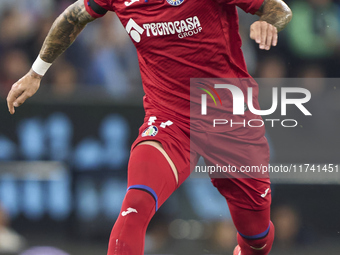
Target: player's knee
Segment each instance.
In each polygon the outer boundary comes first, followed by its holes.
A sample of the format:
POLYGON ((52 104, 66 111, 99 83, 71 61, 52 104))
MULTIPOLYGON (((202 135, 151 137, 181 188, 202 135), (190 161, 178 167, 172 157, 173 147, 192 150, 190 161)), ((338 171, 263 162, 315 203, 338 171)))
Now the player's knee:
POLYGON ((138 181, 149 181, 152 174, 153 177, 157 176, 161 169, 167 167, 169 164, 166 159, 158 149, 152 146, 143 144, 138 146, 134 148, 131 154, 128 167, 128 181, 132 180, 137 178, 141 180, 138 181))
POLYGON ((142 189, 129 189, 126 194, 124 199, 123 206, 121 211, 122 217, 131 213, 148 212, 155 212, 156 202, 154 198, 151 193, 147 191, 142 189))
POLYGON ((128 190, 124 198, 120 214, 112 230, 109 243, 109 250, 108 255, 125 254, 131 255, 132 254, 143 254, 143 250, 144 238, 148 224, 155 213, 155 201, 152 195, 149 194, 146 190, 140 189, 132 189, 134 188, 128 190))
POLYGON ((134 148, 130 158, 128 170, 128 190, 133 189, 142 190, 149 199, 154 199, 155 211, 161 206, 172 193, 176 190, 177 186, 170 164, 161 152, 155 147, 148 145, 142 145, 134 148))
POLYGON ((134 171, 137 169, 149 169, 147 170, 158 168, 158 171, 153 174, 157 174, 159 171, 162 175, 164 172, 159 170, 163 169, 164 171, 168 171, 169 168, 176 180, 176 184, 178 181, 178 175, 177 170, 173 162, 169 156, 165 151, 160 143, 155 141, 144 141, 136 146, 133 150, 130 158, 129 165, 129 170, 134 171))

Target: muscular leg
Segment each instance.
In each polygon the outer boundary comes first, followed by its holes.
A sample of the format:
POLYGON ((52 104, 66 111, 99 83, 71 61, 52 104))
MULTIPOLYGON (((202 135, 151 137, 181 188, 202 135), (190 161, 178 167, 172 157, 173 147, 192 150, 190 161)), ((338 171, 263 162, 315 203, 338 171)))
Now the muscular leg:
POLYGON ((144 254, 144 240, 147 227, 151 219, 157 210, 175 190, 177 187, 178 177, 177 170, 174 164, 164 150, 159 142, 152 141, 146 141, 141 143, 133 149, 130 157, 128 169, 128 190, 124 199, 120 213, 111 233, 109 244, 108 255, 139 255, 144 254))
POLYGON ((176 168, 173 162, 163 148, 161 144, 161 143, 154 141, 145 141, 140 143, 136 146, 145 145, 149 145, 154 147, 158 149, 163 155, 166 159, 170 165, 173 172, 174 176, 176 180, 176 184, 178 184, 178 173, 176 168))
POLYGON ((270 251, 273 243, 274 237, 274 226, 270 220, 270 207, 263 210, 258 211, 245 209, 238 207, 228 203, 231 214, 235 225, 238 231, 237 238, 238 243, 241 249, 241 255, 267 255, 270 251))
MULTIPOLYGON (((265 197, 261 196, 261 190, 265 191, 269 186, 269 184, 262 180, 250 179, 213 179, 213 184, 227 200, 230 212, 235 226, 238 231, 237 237, 238 243, 241 249, 241 255, 266 255, 270 253, 274 238, 274 226, 270 220, 270 212, 271 194, 267 190, 265 197)), ((234 253, 234 255, 239 255, 238 253, 234 253)))

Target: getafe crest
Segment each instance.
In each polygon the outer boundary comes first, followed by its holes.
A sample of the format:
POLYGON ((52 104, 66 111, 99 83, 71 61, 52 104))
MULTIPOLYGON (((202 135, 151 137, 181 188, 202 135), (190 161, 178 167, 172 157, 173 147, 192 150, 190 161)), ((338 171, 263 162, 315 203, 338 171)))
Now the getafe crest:
POLYGON ((181 5, 184 1, 185 0, 167 0, 168 3, 173 6, 177 6, 181 5))
POLYGON ((143 131, 142 136, 142 137, 149 136, 153 137, 157 135, 158 131, 158 128, 155 126, 150 126, 145 130, 143 131))

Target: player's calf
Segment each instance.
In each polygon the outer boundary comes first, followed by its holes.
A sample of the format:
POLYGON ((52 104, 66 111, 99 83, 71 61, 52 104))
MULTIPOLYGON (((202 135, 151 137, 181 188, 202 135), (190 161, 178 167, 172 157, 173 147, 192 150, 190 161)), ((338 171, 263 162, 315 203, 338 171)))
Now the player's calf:
POLYGON ((120 214, 112 230, 109 244, 108 255, 122 255, 143 254, 144 246, 144 237, 146 230, 148 224, 155 213, 155 202, 153 197, 141 190, 132 189, 127 192, 123 202, 120 214))
POLYGON ((171 167, 168 161, 160 151, 153 146, 147 145, 141 145, 134 148, 130 158, 128 169, 128 189, 122 205, 121 211, 112 231, 109 244, 108 255, 139 255, 143 254, 144 248, 144 240, 147 227, 151 219, 157 210, 173 192, 178 187, 171 167))
MULTIPOLYGON (((259 210, 251 209, 247 209, 237 206, 233 202, 228 202, 229 207, 232 218, 236 228, 238 232, 237 236, 237 240, 239 245, 239 250, 235 249, 234 255, 268 255, 271 249, 274 239, 274 226, 270 220, 270 211, 269 202, 272 199, 269 199, 268 202, 263 204, 263 209, 259 210)), ((268 193, 267 196, 271 196, 268 193)))
POLYGON ((237 254, 237 251, 234 252, 234 255, 266 255, 269 254, 270 250, 271 250, 274 239, 274 226, 272 222, 271 221, 268 228, 266 231, 254 236, 246 236, 239 232, 238 232, 237 236, 237 240, 240 248, 241 253, 237 254))

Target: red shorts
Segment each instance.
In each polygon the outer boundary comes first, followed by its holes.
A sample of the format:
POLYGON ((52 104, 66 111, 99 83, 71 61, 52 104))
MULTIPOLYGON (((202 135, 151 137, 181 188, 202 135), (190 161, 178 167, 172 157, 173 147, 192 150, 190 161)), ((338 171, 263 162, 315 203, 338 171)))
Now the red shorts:
POLYGON ((213 184, 228 201, 234 205, 245 209, 262 210, 270 206, 271 198, 269 174, 263 173, 254 176, 250 174, 245 173, 247 167, 258 166, 256 167, 268 166, 269 160, 269 147, 267 141, 262 132, 258 138, 246 139, 246 137, 238 138, 227 134, 217 133, 206 133, 191 131, 175 121, 163 116, 160 114, 146 116, 144 123, 139 130, 139 135, 132 146, 132 151, 138 143, 143 141, 152 140, 160 142, 166 152, 172 160, 177 168, 179 181, 178 187, 188 178, 192 171, 196 170, 196 165, 201 155, 203 157, 207 166, 224 167, 224 171, 229 166, 233 166, 226 173, 214 174, 210 175, 213 184))

